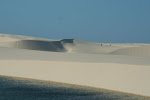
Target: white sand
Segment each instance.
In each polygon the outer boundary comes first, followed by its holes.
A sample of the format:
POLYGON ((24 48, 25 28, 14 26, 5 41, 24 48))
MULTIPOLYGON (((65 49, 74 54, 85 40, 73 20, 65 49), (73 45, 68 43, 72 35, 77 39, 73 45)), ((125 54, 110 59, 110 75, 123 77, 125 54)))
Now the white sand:
POLYGON ((123 92, 127 92, 139 94, 146 95, 150 96, 150 90, 149 86, 150 82, 149 78, 150 72, 150 67, 146 66, 129 65, 125 64, 121 64, 109 63, 111 64, 105 63, 85 63, 75 62, 71 62, 43 61, 36 61, 20 60, 22 61, 14 60, 10 60, 12 61, 6 60, 1 60, 0 63, 1 64, 0 71, 1 75, 17 76, 37 79, 54 81, 59 82, 69 83, 83 85, 109 89, 123 91, 123 92))
POLYGON ((150 77, 149 79, 150 73, 150 55, 149 44, 113 44, 110 48, 109 44, 104 44, 101 47, 100 44, 96 43, 85 42, 77 40, 62 40, 54 41, 45 39, 31 38, 27 38, 23 36, 18 36, 8 35, 2 34, 0 40, 1 38, 0 45, 0 75, 6 75, 37 79, 68 83, 75 84, 90 86, 115 90, 143 95, 150 96, 150 77), (40 49, 42 51, 36 51, 40 49), (52 52, 46 52, 48 51, 54 51, 52 52))

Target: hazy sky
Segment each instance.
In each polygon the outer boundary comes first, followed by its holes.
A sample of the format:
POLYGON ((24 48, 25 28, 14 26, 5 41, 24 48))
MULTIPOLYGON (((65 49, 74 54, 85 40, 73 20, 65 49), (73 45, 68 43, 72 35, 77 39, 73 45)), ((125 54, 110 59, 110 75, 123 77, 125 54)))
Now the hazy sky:
POLYGON ((54 39, 73 38, 83 40, 97 42, 125 42, 123 43, 132 42, 139 42, 150 43, 150 0, 0 0, 0 33, 18 34, 23 35, 40 37, 44 37, 54 39))

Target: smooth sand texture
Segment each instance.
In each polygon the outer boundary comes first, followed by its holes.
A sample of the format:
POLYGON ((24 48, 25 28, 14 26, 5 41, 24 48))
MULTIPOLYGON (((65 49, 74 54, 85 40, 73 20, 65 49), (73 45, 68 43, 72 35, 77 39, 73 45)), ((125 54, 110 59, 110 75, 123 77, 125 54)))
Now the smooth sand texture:
POLYGON ((29 79, 15 77, 1 76, 0 77, 0 86, 1 84, 0 91, 0 100, 149 100, 150 98, 136 95, 123 93, 107 90, 103 89, 99 89, 87 87, 80 86, 67 84, 52 82, 29 79))
POLYGON ((125 64, 121 64, 109 63, 111 64, 105 63, 90 63, 70 62, 64 62, 58 61, 60 62, 54 61, 32 61, 22 60, 18 62, 18 60, 13 60, 9 61, 7 60, 4 60, 0 61, 2 67, 0 67, 1 71, 0 70, 1 75, 18 76, 22 77, 26 77, 35 79, 48 80, 53 81, 66 83, 77 84, 82 85, 108 89, 115 90, 132 93, 146 95, 150 96, 150 90, 149 86, 150 80, 149 82, 150 67, 146 66, 129 65, 125 64))
POLYGON ((150 56, 150 47, 131 47, 129 48, 125 48, 117 50, 111 53, 114 54, 127 55, 133 56, 131 55, 142 56, 150 56))
POLYGON ((71 39, 53 40, 44 39, 40 38, 36 38, 23 36, 11 35, 6 35, 1 33, 0 36, 0 46, 7 47, 18 48, 32 50, 48 51, 59 52, 75 53, 79 53, 96 54, 107 54, 124 55, 141 56, 150 56, 150 44, 120 44, 102 43, 87 42, 78 40, 71 39))
MULTIPOLYGON (((14 35, 0 34, 0 75, 15 76, 20 77, 37 79, 44 80, 59 82, 74 84, 89 86, 114 90, 136 94, 150 96, 150 77, 149 79, 150 73, 150 49, 149 51, 150 45, 148 44, 110 44, 112 45, 103 43, 101 47, 101 43, 93 43, 87 42, 71 39, 55 40, 51 40, 31 37, 21 36, 14 35)), ((118 100, 129 100, 124 98, 118 100)), ((117 99, 105 99, 108 100, 115 100, 117 99)), ((130 100, 134 99, 129 99, 130 100)))

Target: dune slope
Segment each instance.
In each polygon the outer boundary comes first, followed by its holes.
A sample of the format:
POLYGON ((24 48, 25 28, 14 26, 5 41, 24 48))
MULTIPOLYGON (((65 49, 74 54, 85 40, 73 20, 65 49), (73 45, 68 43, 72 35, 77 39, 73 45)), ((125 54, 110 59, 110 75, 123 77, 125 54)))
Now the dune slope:
POLYGON ((98 89, 86 87, 72 85, 59 83, 44 81, 27 79, 23 78, 12 77, 4 76, 0 76, 0 86, 1 84, 0 91, 0 99, 3 100, 60 100, 61 97, 61 100, 150 100, 150 98, 136 95, 129 94, 110 91, 102 89, 98 89))
POLYGON ((149 66, 137 65, 119 64, 113 63, 97 63, 77 62, 73 62, 53 61, 43 61, 33 60, 35 61, 29 60, 19 60, 21 61, 15 60, 0 60, 0 65, 1 63, 0 70, 1 68, 0 73, 2 75, 6 75, 19 77, 23 77, 36 79, 52 81, 59 82, 75 84, 100 88, 102 88, 120 91, 131 93, 144 95, 149 96, 150 96, 150 89, 149 85, 150 81, 148 76, 150 75, 150 68, 149 66))
MULTIPOLYGON (((150 78, 149 80, 150 72, 150 44, 124 44, 96 43, 77 40, 73 39, 69 39, 55 40, 39 38, 23 36, 3 34, 0 34, 0 75, 7 75, 0 78, 0 84, 4 85, 3 89, 8 88, 4 91, 5 92, 1 91, 1 98, 8 97, 9 92, 12 93, 11 97, 15 98, 13 91, 15 94, 20 93, 24 93, 28 96, 35 99, 39 92, 33 94, 33 89, 39 91, 38 88, 42 88, 41 95, 47 96, 44 100, 50 97, 45 93, 52 93, 51 98, 53 100, 53 93, 55 97, 55 93, 53 91, 44 89, 50 87, 57 88, 58 85, 53 84, 54 86, 49 85, 44 80, 57 82, 61 82, 69 84, 89 86, 97 88, 104 88, 109 90, 105 93, 103 90, 99 90, 94 94, 88 90, 82 90, 82 87, 79 87, 78 90, 74 90, 71 85, 71 90, 67 90, 69 88, 63 88, 64 84, 59 84, 60 88, 56 91, 54 91, 58 97, 66 99, 73 100, 82 98, 81 100, 87 99, 88 97, 94 100, 101 98, 106 98, 103 100, 127 100, 128 96, 130 100, 134 100, 133 97, 126 94, 119 94, 114 91, 118 91, 146 96, 150 96, 150 78), (28 78, 43 80, 44 81, 33 81, 32 83, 30 79, 26 80, 8 77, 5 76, 10 76, 28 78), (17 87, 15 91, 11 90, 11 85, 17 87), (79 92, 79 96, 77 92, 80 89, 85 92, 79 92), (31 95, 30 95, 25 91, 30 91, 31 95), (4 84, 10 83, 8 87, 4 84), (18 90, 17 86, 21 86, 18 90), (68 97, 68 94, 72 96, 68 97), (34 86, 30 89, 29 87, 34 86), (44 85, 42 84, 47 84, 46 86, 44 85), (111 90, 114 90, 112 93, 111 90), (36 85, 34 88, 35 83, 36 85), (34 95, 34 97, 31 96, 34 95), (70 91, 66 92, 65 91, 70 91)), ((141 99, 140 97, 136 97, 135 96, 136 100, 141 99)), ((145 98, 148 100, 149 98, 145 98)))
POLYGON ((72 39, 53 40, 47 39, 38 38, 23 36, 13 35, 1 34, 0 35, 0 46, 6 47, 10 47, 24 49, 35 50, 46 51, 61 52, 78 53, 96 54, 107 54, 122 55, 139 56, 150 56, 150 44, 119 44, 103 43, 99 43, 89 42, 72 39))
POLYGON ((128 55, 132 56, 130 55, 137 56, 150 56, 150 47, 128 47, 130 48, 125 48, 117 50, 111 53, 113 54, 117 54, 120 55, 118 54, 123 55, 128 55))

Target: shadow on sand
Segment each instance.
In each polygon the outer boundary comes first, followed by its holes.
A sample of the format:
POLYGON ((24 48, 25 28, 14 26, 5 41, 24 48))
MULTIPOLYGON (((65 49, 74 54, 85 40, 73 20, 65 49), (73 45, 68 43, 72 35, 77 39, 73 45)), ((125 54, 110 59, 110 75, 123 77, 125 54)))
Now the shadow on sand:
POLYGON ((105 90, 106 89, 98 89, 72 85, 60 83, 51 82, 36 80, 21 78, 12 77, 4 76, 0 76, 0 100, 150 100, 150 98, 141 96, 123 93, 105 90))

